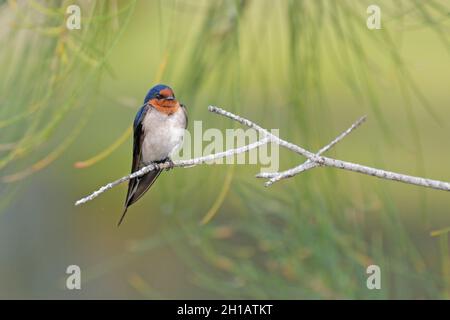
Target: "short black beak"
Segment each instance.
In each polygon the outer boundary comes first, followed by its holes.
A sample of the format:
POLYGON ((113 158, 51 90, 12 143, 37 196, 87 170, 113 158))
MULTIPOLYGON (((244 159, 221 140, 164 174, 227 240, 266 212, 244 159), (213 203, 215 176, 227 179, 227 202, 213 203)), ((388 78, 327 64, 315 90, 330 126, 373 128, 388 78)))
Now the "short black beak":
POLYGON ((175 100, 175 97, 174 96, 170 96, 164 99, 165 100, 171 101, 175 100))

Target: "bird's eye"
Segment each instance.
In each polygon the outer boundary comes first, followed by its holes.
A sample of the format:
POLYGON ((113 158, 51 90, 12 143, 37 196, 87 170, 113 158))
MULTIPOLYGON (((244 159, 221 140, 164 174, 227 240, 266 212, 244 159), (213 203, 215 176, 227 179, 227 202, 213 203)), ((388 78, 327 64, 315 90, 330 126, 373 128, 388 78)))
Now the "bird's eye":
POLYGON ((161 99, 164 97, 162 95, 158 93, 157 95, 156 93, 156 97, 157 99, 161 99))

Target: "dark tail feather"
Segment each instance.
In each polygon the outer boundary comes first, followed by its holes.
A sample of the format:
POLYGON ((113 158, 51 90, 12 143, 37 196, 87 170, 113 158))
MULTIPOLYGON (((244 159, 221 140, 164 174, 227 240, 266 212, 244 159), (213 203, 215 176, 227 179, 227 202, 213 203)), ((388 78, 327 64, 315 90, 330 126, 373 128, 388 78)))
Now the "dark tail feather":
POLYGON ((160 174, 162 170, 154 170, 142 176, 134 179, 130 179, 128 189, 127 197, 126 199, 123 213, 118 223, 118 227, 121 224, 126 214, 128 207, 130 206, 142 197, 145 192, 149 189, 160 174))
POLYGON ((126 214, 128 208, 129 207, 125 206, 123 213, 117 225, 118 226, 120 226, 126 214))

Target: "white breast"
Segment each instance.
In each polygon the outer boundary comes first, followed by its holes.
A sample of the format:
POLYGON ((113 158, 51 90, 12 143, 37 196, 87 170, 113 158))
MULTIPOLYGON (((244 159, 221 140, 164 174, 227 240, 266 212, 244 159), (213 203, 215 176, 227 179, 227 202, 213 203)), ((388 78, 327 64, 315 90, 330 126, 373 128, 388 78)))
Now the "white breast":
POLYGON ((159 161, 172 156, 178 149, 182 145, 186 123, 186 118, 184 112, 181 108, 170 116, 151 108, 148 111, 143 121, 144 137, 142 145, 142 161, 144 164, 148 164, 153 161, 159 161))

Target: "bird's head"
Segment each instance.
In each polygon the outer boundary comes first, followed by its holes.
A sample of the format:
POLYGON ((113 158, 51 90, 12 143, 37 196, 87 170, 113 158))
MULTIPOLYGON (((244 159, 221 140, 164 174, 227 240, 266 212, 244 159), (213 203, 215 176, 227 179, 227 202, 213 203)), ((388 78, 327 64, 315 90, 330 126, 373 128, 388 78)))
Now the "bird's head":
POLYGON ((149 104, 154 107, 159 111, 167 114, 171 114, 176 111, 180 107, 179 103, 176 99, 173 91, 168 85, 158 84, 149 90, 145 98, 144 103, 149 104))

